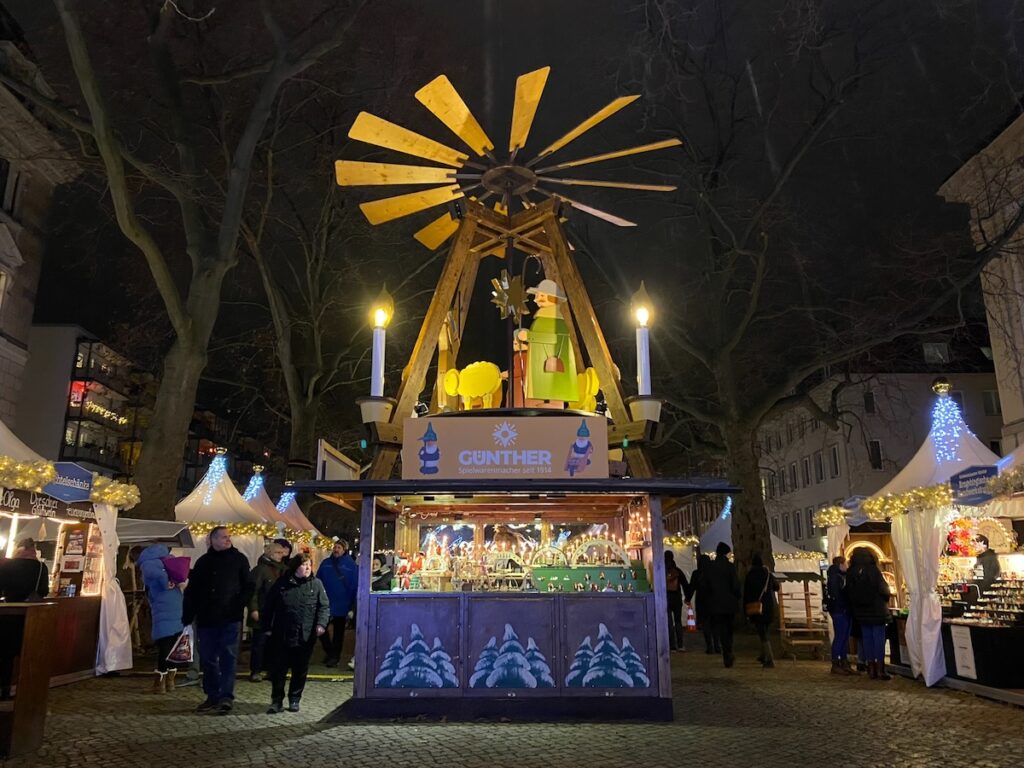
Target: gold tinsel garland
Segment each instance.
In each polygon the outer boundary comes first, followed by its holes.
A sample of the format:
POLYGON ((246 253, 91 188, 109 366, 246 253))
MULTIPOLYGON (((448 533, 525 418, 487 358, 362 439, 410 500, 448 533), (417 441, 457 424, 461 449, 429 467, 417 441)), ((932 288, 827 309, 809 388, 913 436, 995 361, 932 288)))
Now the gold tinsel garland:
POLYGON ((988 492, 995 496, 1007 496, 1024 491, 1024 466, 1020 466, 1009 470, 989 480, 987 486, 988 492))
POLYGON ((773 553, 772 557, 777 561, 784 560, 821 560, 825 559, 825 554, 820 552, 812 551, 801 551, 793 553, 773 553))
POLYGON ((280 530, 277 525, 269 523, 235 523, 193 522, 188 525, 190 533, 197 537, 207 536, 215 527, 225 527, 232 536, 252 535, 267 538, 283 537, 291 541, 309 545, 321 549, 327 550, 332 548, 334 543, 332 539, 306 531, 299 531, 287 528, 280 530))
POLYGON ((666 546, 683 548, 697 546, 699 543, 699 538, 695 536, 665 536, 663 539, 663 545, 666 546))
POLYGON ((948 483, 943 483, 934 486, 917 488, 901 493, 871 498, 863 502, 862 508, 869 520, 878 521, 890 520, 897 515, 909 512, 930 509, 939 509, 951 507, 953 503, 952 491, 948 483))
POLYGON ((831 506, 817 512, 814 517, 815 527, 827 527, 844 523, 848 510, 839 506, 831 506))
MULTIPOLYGON (((0 456, 0 487, 40 493, 44 487, 55 479, 56 471, 53 463, 46 461, 38 461, 20 462, 8 456, 0 456)), ((106 503, 123 510, 129 509, 139 504, 140 496, 137 486, 117 482, 94 473, 90 501, 96 503, 106 503)))

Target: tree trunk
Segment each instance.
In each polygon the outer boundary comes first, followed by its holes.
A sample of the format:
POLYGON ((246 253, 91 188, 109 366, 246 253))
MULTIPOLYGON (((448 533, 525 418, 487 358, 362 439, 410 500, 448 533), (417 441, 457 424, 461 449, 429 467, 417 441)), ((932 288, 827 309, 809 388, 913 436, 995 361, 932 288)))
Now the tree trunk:
POLYGON ((742 579, 750 565, 753 554, 760 554, 769 568, 773 568, 770 534, 762 496, 760 471, 757 456, 754 449, 756 429, 740 424, 728 426, 724 435, 729 456, 729 477, 741 487, 742 492, 733 498, 732 515, 732 533, 734 557, 742 579))
POLYGON ((286 478, 290 480, 312 479, 316 452, 318 411, 320 406, 320 398, 317 396, 311 399, 291 398, 290 412, 291 420, 291 429, 288 462, 286 478))
POLYGON ((140 459, 135 472, 134 481, 140 487, 141 503, 130 512, 134 518, 174 520, 174 506, 178 497, 178 480, 181 473, 189 426, 193 417, 198 383, 206 362, 205 347, 198 347, 180 338, 175 340, 165 359, 153 414, 145 431, 140 459))

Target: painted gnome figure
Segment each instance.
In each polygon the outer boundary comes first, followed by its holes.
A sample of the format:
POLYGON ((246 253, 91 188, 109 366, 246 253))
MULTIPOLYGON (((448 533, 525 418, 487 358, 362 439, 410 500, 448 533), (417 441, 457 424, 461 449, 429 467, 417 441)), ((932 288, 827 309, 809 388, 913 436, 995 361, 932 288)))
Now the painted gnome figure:
POLYGON ((520 330, 518 337, 528 343, 526 380, 527 384, 526 399, 537 401, 548 401, 547 407, 563 408, 565 403, 579 400, 579 391, 574 351, 570 339, 568 327, 560 305, 566 301, 566 297, 554 280, 544 279, 536 287, 530 288, 526 291, 534 296, 534 301, 538 309, 529 330, 520 330))
POLYGON ((423 446, 417 454, 421 462, 420 473, 426 475, 436 474, 439 470, 439 465, 441 457, 437 442, 437 435, 433 429, 432 424, 428 422, 428 426, 426 431, 420 439, 423 443, 423 446))
POLYGON ((590 431, 584 418, 577 432, 576 440, 569 449, 565 464, 565 468, 571 477, 582 471, 591 464, 591 456, 594 451, 593 445, 590 439, 590 431))

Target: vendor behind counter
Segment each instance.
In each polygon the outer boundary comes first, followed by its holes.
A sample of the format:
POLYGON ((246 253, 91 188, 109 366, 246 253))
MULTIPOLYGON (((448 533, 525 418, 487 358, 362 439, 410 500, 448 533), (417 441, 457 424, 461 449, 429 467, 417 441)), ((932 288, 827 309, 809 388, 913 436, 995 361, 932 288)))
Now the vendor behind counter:
POLYGON ((999 577, 1002 572, 997 554, 989 548, 989 540, 985 535, 980 535, 975 538, 975 543, 979 550, 974 569, 974 579, 982 592, 990 588, 999 577))

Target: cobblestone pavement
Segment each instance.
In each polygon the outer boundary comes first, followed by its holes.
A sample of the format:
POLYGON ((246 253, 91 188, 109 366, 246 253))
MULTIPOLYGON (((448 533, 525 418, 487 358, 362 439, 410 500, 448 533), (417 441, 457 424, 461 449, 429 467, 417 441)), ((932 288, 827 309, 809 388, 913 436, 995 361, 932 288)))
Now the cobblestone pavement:
POLYGON ((745 639, 740 659, 732 670, 723 669, 719 658, 696 652, 674 655, 675 722, 659 724, 378 723, 331 725, 319 721, 351 693, 351 683, 320 680, 309 683, 300 714, 265 715, 270 683, 252 684, 240 678, 235 713, 225 717, 197 716, 190 711, 203 697, 193 686, 162 697, 147 693, 149 680, 139 677, 95 679, 51 691, 45 746, 36 758, 7 761, 9 768, 28 766, 232 766, 304 764, 404 768, 587 766, 591 768, 685 766, 786 766, 836 764, 848 768, 864 766, 1018 766, 1024 751, 1024 710, 898 678, 886 683, 830 676, 823 662, 781 660, 775 670, 763 670, 752 659, 754 646, 745 639))

